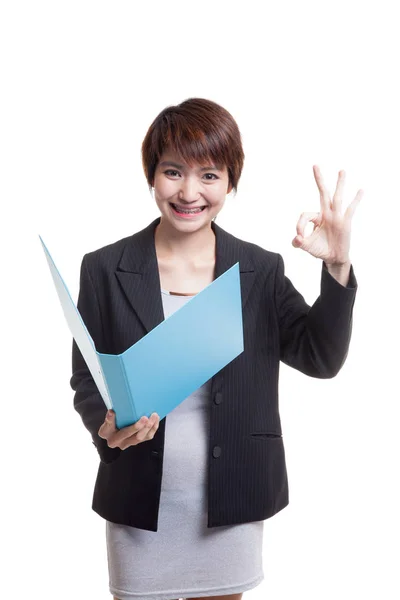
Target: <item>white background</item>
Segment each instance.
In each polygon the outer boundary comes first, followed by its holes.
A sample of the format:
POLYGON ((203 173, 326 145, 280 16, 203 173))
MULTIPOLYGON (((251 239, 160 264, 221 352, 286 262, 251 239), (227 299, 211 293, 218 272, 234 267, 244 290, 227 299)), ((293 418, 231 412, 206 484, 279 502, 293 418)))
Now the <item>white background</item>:
POLYGON ((280 406, 290 488, 290 506, 265 522, 263 561, 266 580, 243 596, 248 599, 309 600, 399 599, 399 472, 398 309, 399 118, 398 57, 400 48, 395 2, 313 1, 268 3, 247 2, 151 2, 147 5, 123 1, 17 2, 2 2, 0 18, 1 70, 1 136, 2 408, 2 556, 1 597, 104 600, 109 598, 104 521, 90 509, 98 461, 96 451, 73 406, 73 390, 69 387, 72 342, 38 236, 42 236, 73 296, 77 300, 80 264, 83 254, 138 231, 159 215, 141 169, 140 145, 151 122, 164 107, 194 96, 212 99, 229 110, 240 126, 246 159, 237 197, 229 197, 216 223, 237 236, 283 255, 288 276, 311 305, 319 294, 321 261, 291 246, 300 212, 319 210, 319 196, 311 165, 318 164, 330 191, 334 191, 339 169, 346 170, 345 208, 361 187, 365 194, 353 218, 351 256, 359 286, 354 311, 353 335, 349 355, 340 373, 333 380, 316 380, 281 365, 280 406))

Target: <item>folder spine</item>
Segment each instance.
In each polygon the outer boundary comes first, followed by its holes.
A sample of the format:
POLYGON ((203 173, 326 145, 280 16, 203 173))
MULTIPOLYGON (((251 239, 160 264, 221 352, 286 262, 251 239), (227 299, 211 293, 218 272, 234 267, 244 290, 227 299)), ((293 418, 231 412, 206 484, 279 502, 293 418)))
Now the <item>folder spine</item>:
POLYGON ((99 352, 98 354, 96 350, 96 353, 98 357, 98 362, 100 370, 99 373, 101 374, 107 396, 105 398, 102 393, 100 393, 107 408, 108 409, 114 409, 112 397, 110 391, 101 360, 100 361, 99 352))
POLYGON ((132 416, 132 424, 138 420, 138 417, 134 401, 131 387, 129 383, 125 363, 122 357, 120 360, 122 373, 125 383, 126 393, 130 407, 130 411, 132 416))
POLYGON ((106 383, 111 399, 113 409, 116 415, 116 425, 118 429, 132 424, 137 421, 137 412, 133 400, 132 391, 129 385, 125 368, 124 361, 121 355, 113 355, 98 353, 104 375, 104 379, 106 383))

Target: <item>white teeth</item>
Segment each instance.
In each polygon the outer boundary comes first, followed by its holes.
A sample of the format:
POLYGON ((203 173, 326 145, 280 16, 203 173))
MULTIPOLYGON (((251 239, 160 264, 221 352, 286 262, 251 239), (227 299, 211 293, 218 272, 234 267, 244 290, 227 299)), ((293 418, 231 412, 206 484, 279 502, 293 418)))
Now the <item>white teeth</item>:
POLYGON ((202 208, 194 209, 182 209, 178 207, 175 205, 173 205, 175 209, 179 212, 181 212, 187 214, 198 214, 196 213, 202 212, 203 209, 202 208))

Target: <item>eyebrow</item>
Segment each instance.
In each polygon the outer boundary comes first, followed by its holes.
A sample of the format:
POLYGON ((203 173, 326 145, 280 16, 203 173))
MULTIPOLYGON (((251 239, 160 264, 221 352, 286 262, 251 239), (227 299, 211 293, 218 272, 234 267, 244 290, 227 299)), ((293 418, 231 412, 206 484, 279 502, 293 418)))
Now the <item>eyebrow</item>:
MULTIPOLYGON (((172 161, 164 161, 159 164, 159 166, 172 166, 178 169, 182 169, 183 170, 185 168, 184 165, 181 165, 172 161)), ((219 170, 216 166, 212 165, 200 168, 200 171, 213 170, 219 170)))

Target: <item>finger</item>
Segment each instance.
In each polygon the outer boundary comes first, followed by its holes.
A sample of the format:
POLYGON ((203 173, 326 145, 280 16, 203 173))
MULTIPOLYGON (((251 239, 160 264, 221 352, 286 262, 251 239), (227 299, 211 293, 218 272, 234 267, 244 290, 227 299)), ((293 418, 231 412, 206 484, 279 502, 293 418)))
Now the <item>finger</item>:
POLYGON ((327 211, 331 209, 331 203, 329 194, 324 182, 320 169, 317 165, 313 165, 314 176, 320 193, 320 199, 321 209, 327 211))
POLYGON ((345 217, 347 217, 351 219, 357 207, 363 196, 364 192, 362 189, 360 189, 353 200, 347 208, 345 212, 345 217))
POLYGON ((153 426, 150 430, 148 435, 148 439, 152 439, 157 431, 159 427, 159 421, 156 421, 153 426))
POLYGON ((148 438, 149 433, 157 422, 157 420, 153 413, 148 421, 148 423, 137 433, 135 437, 138 442, 141 442, 148 438))
POLYGON ((305 228, 309 222, 314 222, 314 230, 316 225, 320 224, 321 218, 321 214, 316 212, 303 212, 300 217, 297 223, 296 228, 297 234, 304 238, 304 234, 305 228))
POLYGON ((154 436, 159 427, 159 424, 160 420, 158 415, 156 415, 156 418, 154 423, 148 434, 148 439, 152 439, 154 436))
POLYGON ((339 171, 338 179, 335 191, 333 196, 332 203, 332 209, 341 212, 343 191, 345 180, 345 170, 339 171))
POLYGON ((115 423, 115 411, 108 411, 106 414, 105 420, 98 430, 98 435, 104 439, 108 439, 110 435, 112 435, 117 429, 115 423))
POLYGON ((133 424, 122 429, 120 430, 122 431, 128 436, 134 435, 139 431, 148 423, 149 418, 145 415, 143 415, 138 421, 133 424))
POLYGON ((141 441, 142 441, 142 435, 138 435, 143 429, 150 430, 155 422, 159 423, 160 419, 158 413, 152 413, 150 418, 144 415, 137 422, 130 426, 125 427, 115 431, 108 439, 108 445, 111 447, 117 447, 124 449, 132 445, 135 445, 141 441))
POLYGON ((119 447, 123 450, 131 446, 134 446, 147 440, 152 438, 149 437, 155 425, 154 423, 151 428, 150 426, 144 427, 139 431, 137 433, 126 438, 119 443, 119 447))
POLYGON ((135 445, 144 441, 152 439, 159 427, 160 418, 157 413, 153 413, 150 418, 148 426, 144 428, 137 434, 128 440, 129 444, 135 445))
POLYGON ((108 439, 108 445, 111 447, 120 447, 122 450, 124 444, 126 440, 129 440, 132 436, 136 436, 137 433, 141 431, 144 426, 148 423, 148 418, 144 415, 135 423, 129 426, 124 427, 119 430, 117 429, 108 439))

